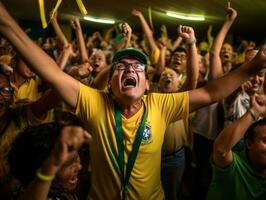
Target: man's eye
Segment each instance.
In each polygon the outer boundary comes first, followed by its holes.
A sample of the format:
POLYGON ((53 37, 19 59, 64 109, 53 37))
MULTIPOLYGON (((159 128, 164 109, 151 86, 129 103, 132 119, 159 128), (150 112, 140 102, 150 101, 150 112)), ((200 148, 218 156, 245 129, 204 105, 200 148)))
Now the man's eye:
POLYGON ((120 63, 116 65, 119 69, 120 68, 125 67, 123 66, 125 65, 120 63))

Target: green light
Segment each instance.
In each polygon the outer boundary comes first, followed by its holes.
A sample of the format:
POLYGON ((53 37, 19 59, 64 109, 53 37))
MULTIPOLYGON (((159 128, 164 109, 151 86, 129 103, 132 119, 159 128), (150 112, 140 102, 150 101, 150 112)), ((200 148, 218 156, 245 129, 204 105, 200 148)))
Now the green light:
POLYGON ((84 19, 90 21, 100 23, 110 24, 114 24, 116 22, 114 20, 110 19, 104 19, 96 18, 88 16, 84 16, 84 19))
POLYGON ((198 21, 204 21, 205 19, 205 17, 201 16, 196 16, 188 15, 180 14, 172 12, 167 12, 166 15, 176 18, 187 20, 198 21))

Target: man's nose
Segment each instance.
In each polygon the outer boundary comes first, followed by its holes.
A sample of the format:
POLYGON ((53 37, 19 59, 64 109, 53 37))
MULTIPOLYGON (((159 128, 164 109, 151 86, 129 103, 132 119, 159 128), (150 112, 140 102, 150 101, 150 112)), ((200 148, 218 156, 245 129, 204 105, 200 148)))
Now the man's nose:
POLYGON ((135 72, 134 68, 132 64, 128 64, 126 67, 125 71, 128 73, 134 72, 135 74, 135 72))
POLYGON ((257 74, 255 77, 255 81, 258 82, 259 82, 260 78, 257 74))

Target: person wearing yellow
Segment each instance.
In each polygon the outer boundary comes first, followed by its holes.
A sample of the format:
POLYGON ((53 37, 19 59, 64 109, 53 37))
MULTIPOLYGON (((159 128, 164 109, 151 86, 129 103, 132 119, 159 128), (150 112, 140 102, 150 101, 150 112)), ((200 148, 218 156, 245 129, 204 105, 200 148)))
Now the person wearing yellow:
POLYGON ((48 110, 55 105, 51 102, 56 102, 55 96, 51 93, 44 96, 37 101, 32 103, 24 104, 17 104, 13 105, 13 97, 14 91, 9 82, 9 77, 4 74, 0 68, 0 134, 0 196, 6 199, 4 195, 8 195, 13 186, 12 182, 13 180, 9 172, 9 168, 7 162, 7 155, 11 147, 11 144, 18 134, 20 130, 27 126, 40 124, 45 115, 48 110))
POLYGON ((205 87, 178 94, 155 94, 143 95, 149 86, 145 71, 147 62, 147 58, 145 54, 136 49, 129 48, 119 51, 114 55, 112 71, 110 75, 110 93, 105 93, 85 86, 60 70, 55 62, 44 52, 25 34, 6 10, 0 3, 0 31, 19 52, 36 73, 44 80, 48 82, 71 107, 75 108, 78 115, 85 123, 88 130, 94 138, 91 144, 92 179, 93 184, 88 199, 140 199, 165 199, 160 180, 160 154, 163 141, 163 134, 167 125, 172 121, 187 117, 188 113, 219 100, 227 96, 252 74, 266 67, 266 44, 260 51, 253 60, 245 64, 233 72, 219 79, 210 82, 205 87), (96 168, 96 164, 99 164, 100 168, 96 168))
MULTIPOLYGON (((167 128, 165 132, 164 141, 162 151, 162 167, 161 171, 162 177, 162 182, 165 194, 165 200, 174 200, 178 199, 180 186, 185 168, 185 151, 184 147, 192 148, 192 133, 189 127, 189 119, 193 118, 192 117, 192 113, 190 116, 184 119, 176 121, 170 124, 167 128)), ((189 49, 188 56, 188 64, 187 68, 182 69, 187 71, 188 79, 187 77, 185 83, 181 82, 179 78, 182 74, 177 73, 174 69, 166 68, 163 72, 160 77, 159 84, 159 91, 163 93, 173 93, 180 92, 180 83, 182 86, 183 90, 191 90, 195 88, 197 83, 197 79, 199 72, 199 66, 198 61, 197 50, 195 42, 195 36, 194 31, 192 27, 184 26, 181 25, 178 30, 179 34, 187 43, 191 43, 188 48, 189 49)), ((165 53, 165 45, 161 52, 161 59, 165 58, 164 51, 165 53)), ((163 70, 164 66, 165 60, 162 60, 161 63, 163 70)))
POLYGON ((16 102, 22 99, 30 99, 28 100, 34 101, 40 98, 42 94, 42 92, 40 92, 41 81, 30 69, 21 58, 17 55, 13 58, 12 65, 14 71, 10 78, 11 80, 11 84, 14 89, 14 102, 16 102))
MULTIPOLYGON (((128 188, 127 194, 130 199, 148 199, 153 195, 163 199, 163 192, 160 183, 160 169, 161 147, 165 129, 168 123, 187 116, 188 110, 187 106, 181 111, 178 109, 184 105, 188 105, 188 97, 187 93, 176 94, 165 96, 153 93, 152 95, 144 96, 138 106, 142 108, 133 116, 129 118, 122 114, 122 128, 125 139, 125 152, 131 152, 134 141, 134 137, 138 129, 139 124, 144 123, 144 132, 141 139, 141 143, 138 152, 144 155, 138 156, 134 164, 134 169, 130 175, 130 181, 128 188), (165 109, 164 104, 171 105, 171 109, 165 109), (143 116, 146 110, 147 118, 143 123, 143 116), (137 185, 140 187, 135 187, 137 185)), ((93 200, 101 196, 105 198, 118 199, 121 189, 120 172, 116 158, 116 140, 114 128, 114 121, 113 108, 114 104, 112 96, 104 94, 80 84, 80 90, 76 113, 86 121, 94 123, 88 123, 90 131, 96 142, 92 142, 91 147, 91 167, 95 170, 103 171, 112 176, 116 181, 102 177, 97 174, 92 172, 92 190, 90 196, 93 200), (84 116, 83 113, 91 113, 84 116), (101 188, 103 184, 105 188, 101 188), (108 196, 103 195, 108 194, 108 196)), ((129 83, 132 79, 129 78, 124 81, 129 83)), ((125 154, 125 162, 129 159, 125 154)), ((137 51, 133 48, 132 51, 137 51)))
MULTIPOLYGON (((13 72, 10 77, 11 82, 10 83, 14 91, 13 96, 14 100, 13 103, 22 102, 33 102, 41 98, 44 93, 49 92, 48 88, 37 75, 35 75, 23 60, 22 58, 17 55, 13 58, 12 64, 13 66, 13 72)), ((50 110, 47 114, 45 118, 42 119, 42 123, 53 121, 54 116, 53 114, 53 110, 50 110)))

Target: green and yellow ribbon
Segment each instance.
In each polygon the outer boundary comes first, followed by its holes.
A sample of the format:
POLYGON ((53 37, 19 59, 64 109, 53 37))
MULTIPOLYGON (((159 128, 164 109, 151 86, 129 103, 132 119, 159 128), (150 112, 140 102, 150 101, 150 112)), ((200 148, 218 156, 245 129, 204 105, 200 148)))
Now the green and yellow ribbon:
POLYGON ((62 1, 63 0, 58 0, 55 7, 52 12, 51 16, 55 16, 54 15, 57 11, 62 1))
POLYGON ((148 8, 148 14, 150 26, 153 31, 154 29, 152 19, 152 11, 150 5, 148 8))
MULTIPOLYGON (((44 0, 39 0, 40 17, 41 19, 42 27, 45 28, 47 27, 47 23, 45 15, 45 13, 44 0)), ((78 6, 82 15, 87 15, 87 11, 82 1, 83 0, 76 0, 78 6)), ((55 8, 53 10, 51 15, 53 16, 55 12, 57 12, 58 9, 62 1, 63 0, 57 0, 57 2, 55 8)))
POLYGON ((76 0, 76 1, 81 12, 83 16, 87 15, 87 11, 82 1, 83 0, 76 0))
POLYGON ((39 0, 39 6, 40 12, 40 16, 42 24, 42 27, 45 28, 47 27, 47 22, 45 16, 45 15, 44 0, 39 0))

